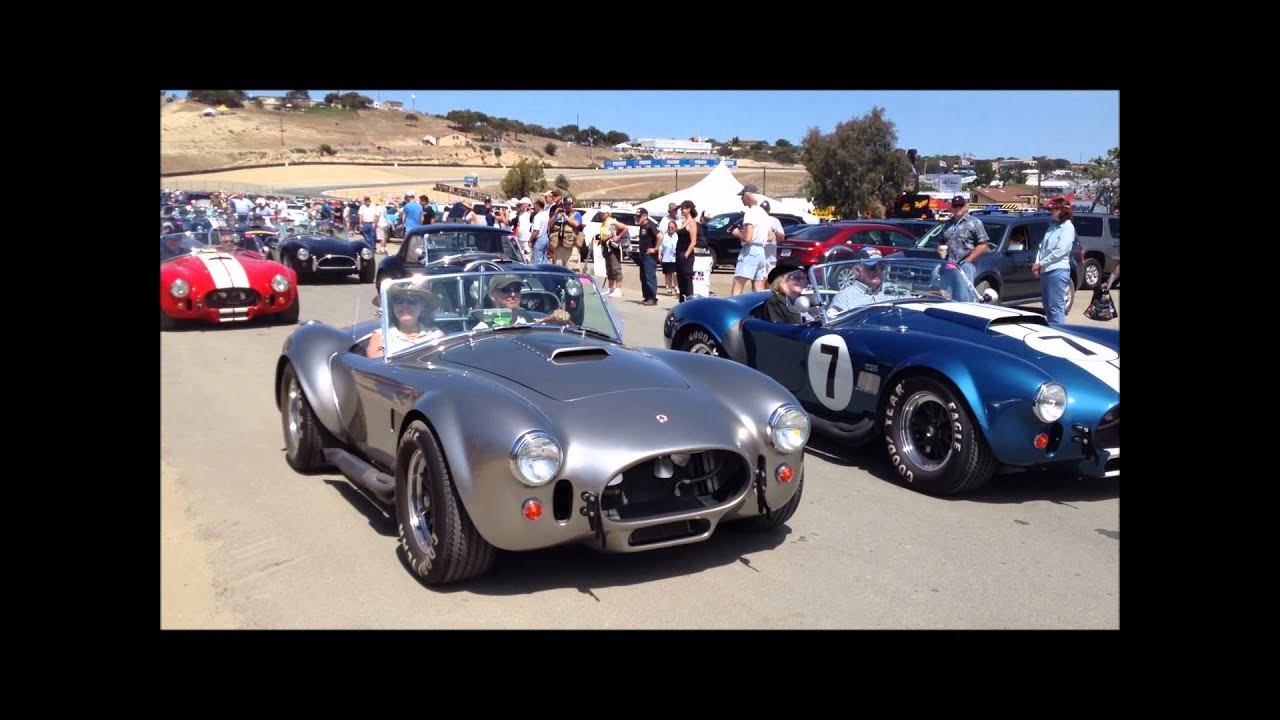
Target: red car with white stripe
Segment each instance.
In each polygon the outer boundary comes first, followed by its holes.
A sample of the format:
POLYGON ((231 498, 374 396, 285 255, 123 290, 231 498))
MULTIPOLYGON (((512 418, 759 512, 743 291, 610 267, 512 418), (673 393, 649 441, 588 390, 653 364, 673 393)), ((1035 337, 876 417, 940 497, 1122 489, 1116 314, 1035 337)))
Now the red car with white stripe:
POLYGON ((161 236, 160 329, 171 329, 181 320, 201 320, 211 323, 234 323, 264 317, 283 323, 297 323, 300 311, 296 272, 282 264, 264 259, 257 236, 231 231, 172 233, 161 236))

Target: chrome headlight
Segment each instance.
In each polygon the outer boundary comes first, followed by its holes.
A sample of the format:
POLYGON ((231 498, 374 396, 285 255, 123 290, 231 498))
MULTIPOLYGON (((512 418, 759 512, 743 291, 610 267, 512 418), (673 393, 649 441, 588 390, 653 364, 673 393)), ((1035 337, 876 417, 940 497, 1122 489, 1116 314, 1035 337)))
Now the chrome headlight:
POLYGON ((271 288, 277 293, 283 293, 289 290, 290 286, 290 282, 287 277, 278 274, 271 279, 271 288))
POLYGON ((366 246, 361 248, 360 252, 360 256, 362 259, 367 261, 373 257, 373 251, 366 246))
POLYGON ((569 278, 566 282, 564 287, 566 295, 570 297, 576 297, 582 294, 582 283, 575 278, 569 278))
POLYGON ((297 250, 296 256, 298 260, 305 261, 310 258, 310 252, 304 247, 297 250))
POLYGON ((176 298, 184 298, 189 295, 190 289, 189 284, 184 280, 181 278, 174 280, 170 287, 171 295, 176 298))
POLYGON ((1040 386, 1036 393, 1033 404, 1033 410, 1037 418, 1043 422, 1048 423, 1056 422, 1064 414, 1067 401, 1067 394, 1065 388, 1057 382, 1046 382, 1040 386))
POLYGON ((776 449, 783 453, 790 453, 802 448, 809 438, 810 426, 807 414, 798 406, 789 404, 780 406, 772 414, 769 420, 769 427, 771 442, 776 449))
POLYGON ((521 482, 534 487, 543 485, 551 481, 559 473, 562 463, 562 452, 558 443, 548 432, 537 430, 524 433, 514 444, 511 453, 511 465, 513 473, 521 482))

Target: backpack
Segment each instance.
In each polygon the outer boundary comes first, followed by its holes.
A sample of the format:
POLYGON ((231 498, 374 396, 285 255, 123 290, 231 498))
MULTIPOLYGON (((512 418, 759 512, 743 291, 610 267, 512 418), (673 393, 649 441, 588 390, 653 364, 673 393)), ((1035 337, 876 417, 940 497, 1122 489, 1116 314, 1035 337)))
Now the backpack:
POLYGON ((1099 321, 1109 321, 1118 317, 1118 312, 1110 295, 1109 290, 1104 283, 1099 283, 1095 288, 1090 304, 1084 312, 1085 317, 1099 321))

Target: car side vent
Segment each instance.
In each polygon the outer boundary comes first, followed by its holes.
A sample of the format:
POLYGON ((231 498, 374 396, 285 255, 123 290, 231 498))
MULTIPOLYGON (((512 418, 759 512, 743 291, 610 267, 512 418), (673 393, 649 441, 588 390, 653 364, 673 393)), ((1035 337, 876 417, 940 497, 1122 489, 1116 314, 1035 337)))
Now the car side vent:
POLYGON ((551 355, 550 360, 555 363, 562 364, 600 360, 608 356, 608 350, 602 347, 572 347, 557 349, 551 355))

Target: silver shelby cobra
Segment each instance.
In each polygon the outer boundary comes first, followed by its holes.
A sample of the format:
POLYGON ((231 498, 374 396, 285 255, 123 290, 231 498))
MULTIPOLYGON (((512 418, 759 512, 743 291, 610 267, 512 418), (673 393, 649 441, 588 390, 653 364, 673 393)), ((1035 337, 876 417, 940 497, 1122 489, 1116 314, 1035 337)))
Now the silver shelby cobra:
POLYGON ((313 322, 300 326, 286 341, 274 375, 290 466, 303 473, 333 467, 392 510, 409 564, 427 584, 448 584, 486 573, 498 550, 523 551, 582 541, 609 552, 634 552, 703 541, 723 522, 741 520, 765 530, 791 518, 802 495, 804 447, 809 437, 809 419, 786 388, 755 370, 720 358, 623 345, 614 313, 591 277, 560 271, 505 270, 498 272, 464 272, 385 281, 380 288, 380 318, 341 329, 313 322))

